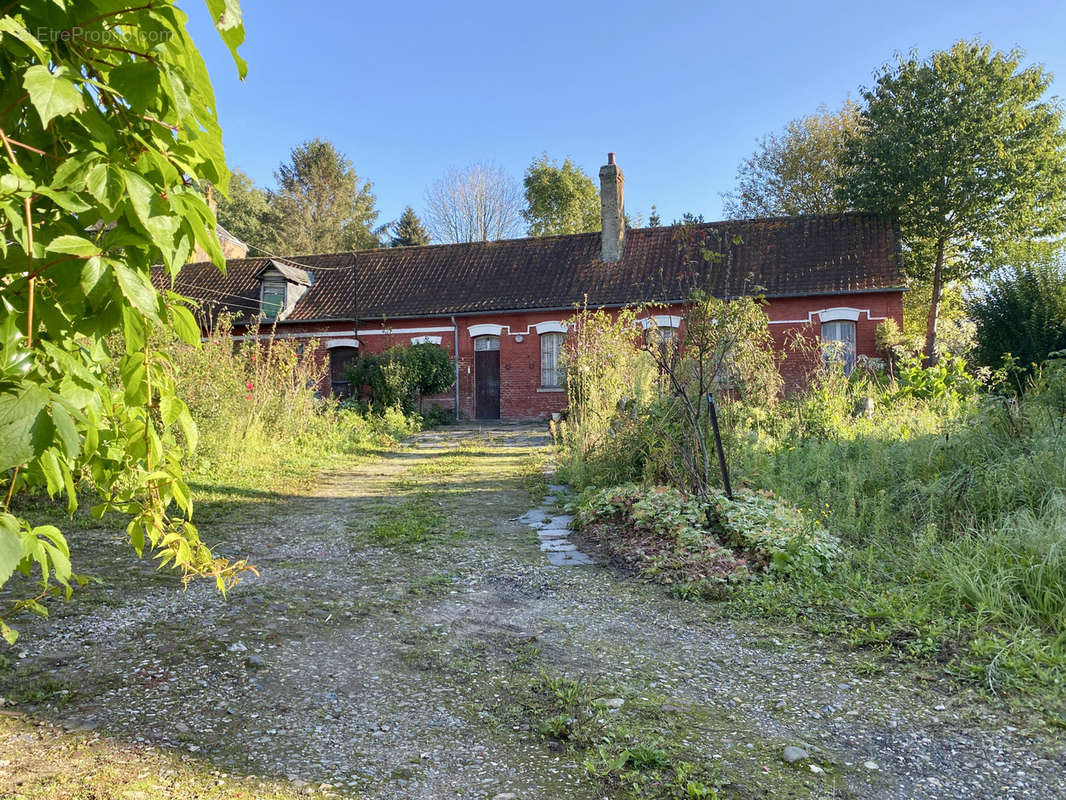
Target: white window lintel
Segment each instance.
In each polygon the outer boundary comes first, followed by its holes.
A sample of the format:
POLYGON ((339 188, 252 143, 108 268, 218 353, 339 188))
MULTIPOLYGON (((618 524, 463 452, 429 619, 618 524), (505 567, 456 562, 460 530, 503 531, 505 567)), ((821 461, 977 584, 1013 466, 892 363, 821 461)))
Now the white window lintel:
POLYGON ((468 327, 468 332, 471 337, 475 337, 487 335, 499 336, 502 335, 504 328, 502 325, 485 323, 474 325, 468 327))
POLYGON ((440 345, 442 341, 442 336, 417 336, 415 337, 411 337, 411 341, 412 345, 421 344, 433 344, 440 345))
POLYGON ((325 342, 325 346, 329 349, 340 347, 352 347, 357 348, 361 346, 358 340, 353 338, 336 338, 334 339, 330 339, 325 342))
POLYGON ((561 321, 548 321, 539 323, 533 326, 539 335, 550 333, 562 333, 564 334, 568 332, 568 327, 566 323, 561 321))
POLYGON ((861 311, 858 309, 847 307, 837 307, 824 310, 818 313, 822 323, 836 321, 858 321, 861 311))
POLYGON ((644 329, 651 328, 653 324, 659 328, 679 328, 683 317, 676 315, 653 315, 652 317, 642 318, 637 321, 644 329))

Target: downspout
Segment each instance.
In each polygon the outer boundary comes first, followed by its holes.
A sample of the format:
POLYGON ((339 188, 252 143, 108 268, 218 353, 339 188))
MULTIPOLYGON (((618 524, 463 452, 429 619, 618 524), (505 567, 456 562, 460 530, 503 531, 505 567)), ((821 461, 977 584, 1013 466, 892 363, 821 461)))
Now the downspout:
POLYGON ((460 371, 459 362, 459 333, 456 319, 454 314, 450 317, 453 327, 454 358, 455 380, 455 417, 457 422, 460 418, 459 397, 460 399, 459 384, 460 371))

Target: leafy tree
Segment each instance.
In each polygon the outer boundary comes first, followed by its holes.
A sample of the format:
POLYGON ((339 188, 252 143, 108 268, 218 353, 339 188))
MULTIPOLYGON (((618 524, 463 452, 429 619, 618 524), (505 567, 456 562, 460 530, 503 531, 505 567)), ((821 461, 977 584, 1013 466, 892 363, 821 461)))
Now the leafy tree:
POLYGON ((410 376, 402 357, 404 347, 395 347, 378 354, 361 355, 349 368, 348 379, 357 396, 365 389, 369 394, 369 401, 376 412, 383 413, 386 409, 398 407, 410 411, 410 396, 412 390, 410 376))
POLYGON ((375 248, 381 244, 371 225, 378 216, 370 183, 359 178, 350 161, 327 140, 314 139, 292 148, 288 162, 281 164, 275 173, 278 189, 270 194, 269 237, 273 250, 283 253, 322 253, 375 248))
POLYGON ((387 409, 398 407, 408 412, 413 410, 416 395, 421 412, 423 396, 440 393, 454 384, 454 365, 446 350, 430 342, 407 347, 395 346, 381 353, 360 356, 349 371, 349 380, 352 386, 369 390, 369 399, 376 411, 383 412, 387 409))
POLYGON ((648 227, 660 227, 662 224, 662 219, 655 204, 652 204, 650 214, 648 220, 648 227))
POLYGON ((426 245, 430 243, 430 236, 411 206, 407 206, 396 223, 392 227, 392 236, 389 247, 426 245))
POLYGON ((475 164, 463 170, 450 170, 428 190, 426 200, 428 210, 427 223, 434 239, 441 242, 456 243, 499 240, 518 235, 520 215, 520 197, 517 184, 502 168, 488 164, 475 164))
POLYGON ((1044 362, 1050 353, 1066 349, 1066 250, 1061 242, 1028 242, 1014 247, 1000 259, 1001 265, 986 282, 984 291, 969 302, 966 309, 977 325, 975 359, 980 365, 997 368, 1003 365, 1007 353, 1024 373, 1030 372, 1033 365, 1044 362))
POLYGON ((598 189, 591 178, 568 158, 560 165, 545 154, 532 162, 526 171, 523 183, 527 208, 521 212, 528 225, 531 236, 579 233, 599 231, 601 227, 601 213, 598 189))
MULTIPOLYGON (((193 508, 181 466, 185 452, 196 444, 196 430, 186 405, 175 395, 172 366, 154 344, 167 329, 197 347, 201 335, 193 316, 178 294, 157 291, 150 279, 152 265, 161 264, 161 276, 175 276, 197 242, 219 266, 224 261, 214 231, 216 218, 197 187, 206 181, 225 190, 228 181, 215 102, 206 67, 186 29, 186 16, 174 3, 158 2, 129 7, 109 0, 28 0, 6 4, 0 18, 0 201, 4 214, 0 258, 0 478, 7 486, 0 496, 0 585, 17 571, 28 581, 39 573, 39 580, 0 622, 0 632, 11 643, 16 635, 4 619, 21 609, 47 613, 41 600, 85 582, 73 572, 68 544, 58 528, 15 515, 21 493, 35 490, 65 496, 70 512, 77 507, 79 485, 100 491, 96 515, 115 510, 130 517, 125 531, 138 554, 147 546, 162 563, 176 565, 186 577, 209 574, 224 590, 247 565, 214 557, 189 520, 193 508)), ((243 77, 246 67, 236 51, 245 34, 235 0, 206 0, 210 12, 243 77)))
POLYGON ((840 158, 845 173, 840 195, 844 205, 896 217, 908 252, 904 262, 911 278, 930 282, 931 289, 926 328, 925 353, 930 363, 936 360, 937 323, 944 284, 978 275, 985 255, 1014 240, 1053 233, 1063 228, 1066 196, 1066 136, 1062 129, 1062 108, 1043 99, 1052 77, 1039 66, 1020 67, 1020 52, 993 52, 990 46, 974 42, 961 42, 922 61, 912 54, 882 72, 874 87, 863 92, 866 105, 860 115, 858 130, 846 137, 840 158))
POLYGON ((849 101, 840 110, 831 112, 822 107, 814 114, 790 122, 782 134, 770 134, 762 139, 756 152, 742 163, 737 170, 737 186, 732 192, 724 194, 726 215, 732 219, 761 217, 836 213, 847 209, 836 194, 841 178, 839 157, 846 135, 856 132, 858 125, 858 106, 849 101))
POLYGON ((268 240, 268 228, 267 220, 269 213, 268 195, 266 191, 256 186, 251 178, 241 170, 235 169, 232 173, 228 189, 228 196, 218 193, 216 214, 219 223, 228 231, 246 243, 254 247, 268 240))

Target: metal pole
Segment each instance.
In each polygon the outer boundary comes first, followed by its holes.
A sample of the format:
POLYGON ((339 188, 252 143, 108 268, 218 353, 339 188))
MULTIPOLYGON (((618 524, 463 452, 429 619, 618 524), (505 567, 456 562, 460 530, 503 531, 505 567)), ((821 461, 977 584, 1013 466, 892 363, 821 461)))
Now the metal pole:
POLYGON ((717 415, 715 399, 712 394, 708 393, 707 398, 709 411, 722 478, 725 495, 728 499, 733 500, 733 495, 731 487, 729 474, 722 443, 717 415))

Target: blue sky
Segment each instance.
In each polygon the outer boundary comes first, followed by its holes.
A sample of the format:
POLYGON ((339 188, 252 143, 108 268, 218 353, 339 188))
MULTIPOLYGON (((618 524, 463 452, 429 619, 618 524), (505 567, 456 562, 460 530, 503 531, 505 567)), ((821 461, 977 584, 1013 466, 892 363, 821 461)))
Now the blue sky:
POLYGON ((261 186, 273 186, 273 172, 295 144, 315 136, 330 139, 352 160, 359 176, 372 180, 383 222, 396 218, 407 203, 422 214, 425 189, 449 168, 487 160, 501 165, 518 179, 535 155, 570 156, 594 178, 608 151, 614 151, 626 176, 626 210, 646 216, 653 202, 667 223, 687 211, 718 219, 722 193, 733 187, 737 164, 754 150, 758 138, 823 105, 835 107, 873 81, 874 72, 897 51, 942 49, 959 39, 980 38, 1001 49, 1023 48, 1027 62, 1041 63, 1058 76, 1052 93, 1066 96, 1066 3, 1056 2, 777 2, 708 3, 554 2, 353 3, 334 0, 243 0, 249 74, 243 85, 210 25, 203 3, 187 2, 192 31, 213 76, 229 164, 247 171, 261 186))

